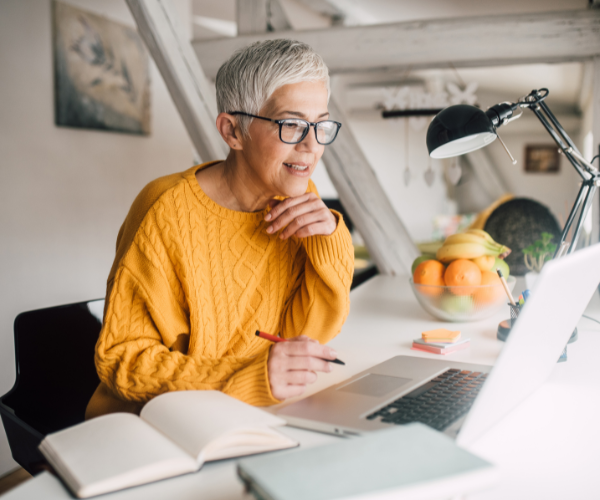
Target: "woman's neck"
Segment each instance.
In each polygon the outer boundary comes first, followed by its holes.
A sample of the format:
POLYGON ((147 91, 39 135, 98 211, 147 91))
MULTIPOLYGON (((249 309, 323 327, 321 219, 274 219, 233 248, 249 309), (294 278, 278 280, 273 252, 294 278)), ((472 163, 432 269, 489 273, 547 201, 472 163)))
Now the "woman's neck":
POLYGON ((230 154, 225 161, 201 170, 196 173, 196 178, 200 186, 206 195, 219 205, 234 211, 249 212, 255 212, 263 210, 267 205, 268 201, 273 197, 268 195, 260 184, 254 177, 249 166, 239 164, 234 155, 230 154))

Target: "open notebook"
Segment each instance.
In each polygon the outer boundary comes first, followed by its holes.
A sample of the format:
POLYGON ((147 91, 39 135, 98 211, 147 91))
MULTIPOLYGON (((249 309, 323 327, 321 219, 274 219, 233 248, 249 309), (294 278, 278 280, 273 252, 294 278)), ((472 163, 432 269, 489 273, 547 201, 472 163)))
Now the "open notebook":
POLYGON ((47 436, 40 445, 41 452, 71 490, 77 497, 84 498, 200 470, 204 462, 293 447, 299 444, 272 428, 285 425, 285 421, 271 414, 246 404, 217 391, 182 391, 163 394, 146 404, 139 417, 131 414, 119 413, 99 417, 47 436))

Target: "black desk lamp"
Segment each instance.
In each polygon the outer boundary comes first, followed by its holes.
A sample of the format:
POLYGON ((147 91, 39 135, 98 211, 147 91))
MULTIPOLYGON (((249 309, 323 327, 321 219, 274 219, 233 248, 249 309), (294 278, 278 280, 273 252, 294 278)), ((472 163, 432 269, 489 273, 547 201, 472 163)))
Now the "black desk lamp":
POLYGON ((582 184, 575 202, 564 227, 555 257, 562 255, 566 250, 569 254, 575 249, 585 217, 591 207, 596 190, 600 184, 600 171, 584 158, 544 101, 549 93, 548 89, 532 90, 532 92, 515 103, 506 102, 492 106, 485 112, 473 106, 461 104, 448 107, 437 114, 428 127, 426 142, 430 156, 438 159, 458 156, 482 148, 498 138, 514 164, 516 162, 497 133, 497 128, 519 118, 523 112, 513 115, 518 108, 529 108, 538 118, 559 147, 559 151, 567 157, 582 179, 582 184), (564 243, 578 211, 579 216, 571 244, 564 243))

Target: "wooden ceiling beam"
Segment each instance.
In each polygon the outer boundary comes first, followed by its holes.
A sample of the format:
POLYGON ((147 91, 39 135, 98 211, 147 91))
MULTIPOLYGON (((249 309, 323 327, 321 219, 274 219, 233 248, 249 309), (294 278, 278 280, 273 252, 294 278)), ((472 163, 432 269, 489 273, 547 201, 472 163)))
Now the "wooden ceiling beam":
POLYGON ((350 27, 333 27, 321 30, 293 31, 257 34, 226 39, 193 41, 193 47, 208 77, 214 78, 219 67, 234 51, 255 41, 278 38, 291 38, 308 43, 324 58, 332 74, 380 70, 396 70, 409 67, 413 69, 447 67, 450 63, 457 67, 524 64, 529 63, 552 63, 585 60, 600 54, 600 9, 585 10, 432 20, 350 27))

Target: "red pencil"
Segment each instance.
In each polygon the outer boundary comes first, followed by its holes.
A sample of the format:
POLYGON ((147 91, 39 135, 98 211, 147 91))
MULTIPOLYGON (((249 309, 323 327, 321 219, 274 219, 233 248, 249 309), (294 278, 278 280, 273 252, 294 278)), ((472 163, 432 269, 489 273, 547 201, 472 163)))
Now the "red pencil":
MULTIPOLYGON (((283 339, 279 337, 263 332, 256 330, 255 335, 262 338, 276 343, 279 342, 287 342, 287 339, 283 339)), ((333 360, 322 358, 320 358, 326 361, 342 365, 345 365, 345 363, 337 358, 333 360)))

